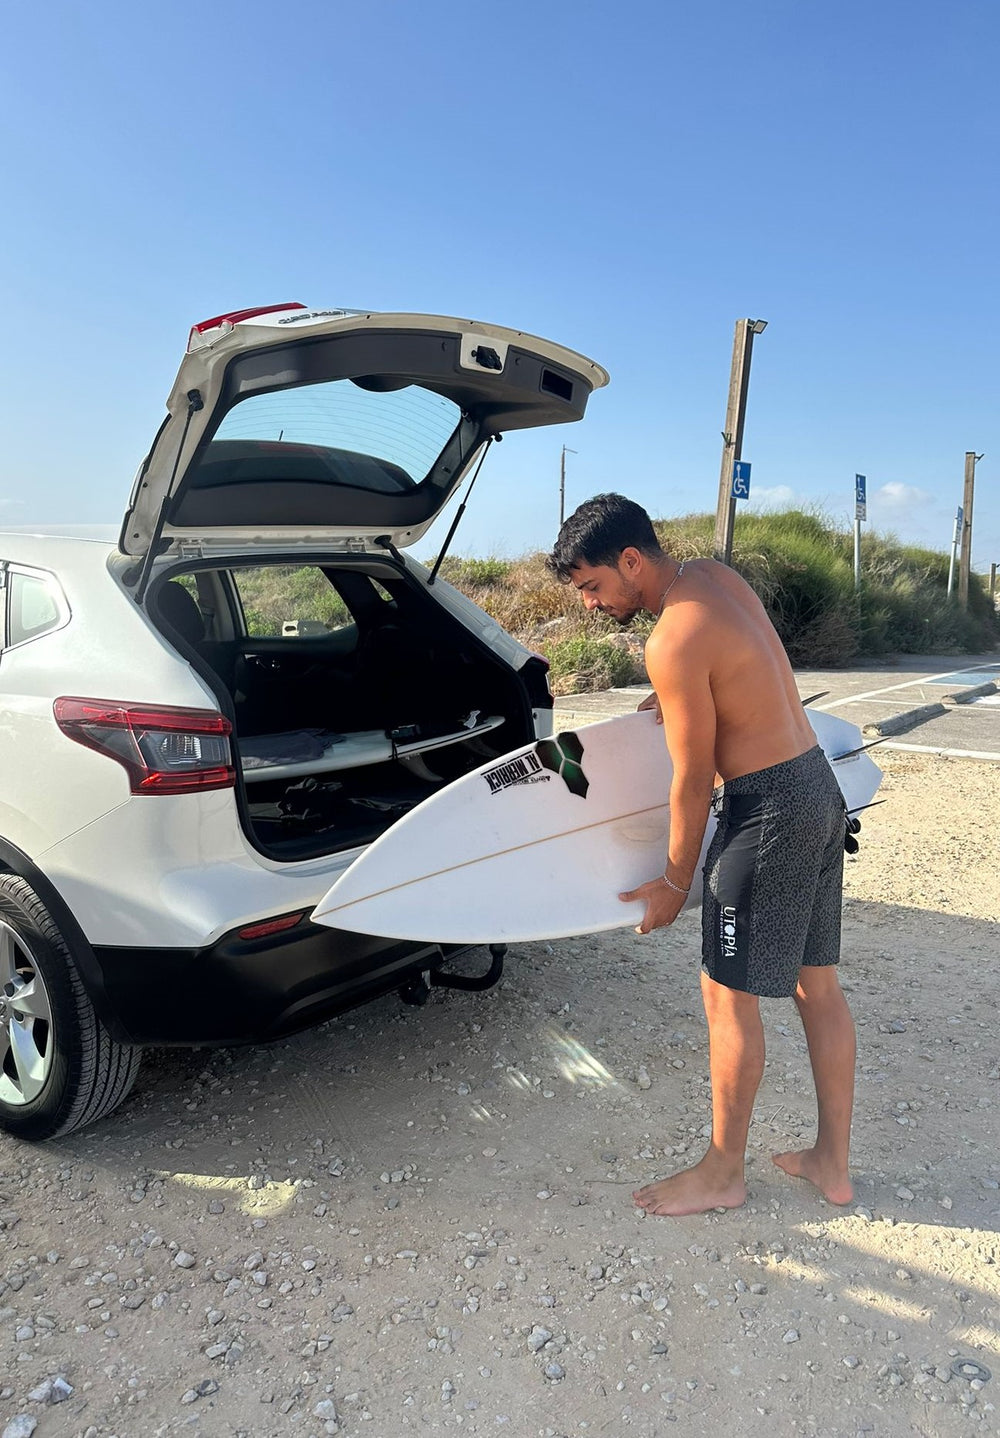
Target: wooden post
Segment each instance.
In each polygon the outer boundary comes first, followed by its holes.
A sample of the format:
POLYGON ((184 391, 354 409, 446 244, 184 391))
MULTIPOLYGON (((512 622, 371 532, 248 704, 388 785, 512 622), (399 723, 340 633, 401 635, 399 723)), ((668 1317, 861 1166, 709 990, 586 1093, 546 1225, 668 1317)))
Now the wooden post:
POLYGON ((713 556, 727 565, 731 562, 733 534, 736 502, 732 497, 733 464, 742 456, 742 444, 754 333, 762 332, 766 322, 741 319, 736 322, 722 456, 713 547, 713 556))
POLYGON ((971 545, 975 472, 976 462, 984 456, 968 451, 965 455, 963 506, 963 516, 959 568, 958 591, 959 602, 963 610, 967 610, 971 564, 971 545))

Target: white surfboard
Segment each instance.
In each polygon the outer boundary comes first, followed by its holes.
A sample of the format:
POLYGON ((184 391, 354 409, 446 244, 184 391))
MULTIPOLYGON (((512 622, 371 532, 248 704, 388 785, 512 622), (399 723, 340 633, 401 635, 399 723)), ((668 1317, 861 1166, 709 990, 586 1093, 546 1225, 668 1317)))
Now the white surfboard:
MULTIPOLYGON (((669 790, 672 768, 662 729, 649 710, 579 727, 531 744, 487 764, 442 789, 399 820, 350 865, 316 907, 312 919, 332 927, 392 937, 446 943, 499 943, 579 935, 639 923, 644 905, 620 901, 616 896, 662 873, 669 834, 669 790)), ((867 753, 857 752, 864 742, 858 728, 828 713, 805 710, 831 763, 850 811, 871 803, 882 774, 867 753)), ((700 904, 701 867, 715 822, 710 814, 696 885, 685 907, 700 904)))

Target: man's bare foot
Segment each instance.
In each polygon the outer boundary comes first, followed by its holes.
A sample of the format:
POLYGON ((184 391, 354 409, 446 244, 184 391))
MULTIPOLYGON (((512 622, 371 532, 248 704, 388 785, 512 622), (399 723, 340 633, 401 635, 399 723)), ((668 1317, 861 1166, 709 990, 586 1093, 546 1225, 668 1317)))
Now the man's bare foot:
POLYGON ((842 1205, 850 1203, 854 1196, 854 1189, 849 1175, 845 1169, 828 1161, 813 1148, 784 1152, 772 1156, 773 1163, 791 1176, 803 1178, 812 1183, 831 1203, 842 1205))
POLYGON ((680 1216, 708 1211, 717 1208, 737 1208, 746 1201, 746 1187, 742 1176, 732 1177, 713 1172, 713 1166, 703 1160, 692 1167, 634 1192, 633 1197, 637 1206, 653 1216, 680 1216))

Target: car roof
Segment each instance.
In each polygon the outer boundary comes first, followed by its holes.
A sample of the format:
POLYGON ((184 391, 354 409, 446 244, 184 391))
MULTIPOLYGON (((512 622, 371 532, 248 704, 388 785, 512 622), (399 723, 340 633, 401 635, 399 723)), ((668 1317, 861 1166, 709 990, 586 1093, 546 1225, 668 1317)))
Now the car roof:
POLYGON ((43 541, 68 539, 81 540, 104 544, 116 544, 119 526, 108 524, 81 524, 75 525, 14 526, 10 525, 0 527, 0 537, 13 536, 20 539, 33 538, 43 541))

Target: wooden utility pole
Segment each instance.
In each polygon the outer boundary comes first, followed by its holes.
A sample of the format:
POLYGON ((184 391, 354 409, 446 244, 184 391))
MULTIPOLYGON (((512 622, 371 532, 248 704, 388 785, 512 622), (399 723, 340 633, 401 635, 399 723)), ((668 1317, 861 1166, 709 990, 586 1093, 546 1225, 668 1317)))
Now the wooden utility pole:
POLYGON ((971 563, 971 545, 975 472, 976 463, 984 456, 970 451, 965 454, 964 486, 963 499, 963 515, 959 564, 958 592, 959 602, 963 610, 967 610, 968 604, 971 563))
POLYGON ((729 565, 731 561, 736 500, 732 497, 733 465, 742 457, 742 442, 754 335, 762 332, 767 321, 741 319, 736 322, 721 466, 713 547, 713 557, 729 565))

